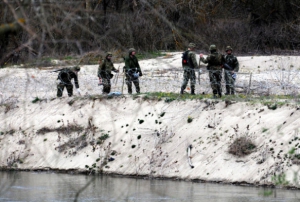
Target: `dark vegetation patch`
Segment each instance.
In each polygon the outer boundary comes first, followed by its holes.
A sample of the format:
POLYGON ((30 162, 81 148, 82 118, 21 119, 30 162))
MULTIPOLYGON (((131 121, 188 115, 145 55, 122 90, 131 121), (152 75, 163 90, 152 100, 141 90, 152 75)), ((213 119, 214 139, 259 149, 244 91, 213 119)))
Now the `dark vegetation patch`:
POLYGON ((253 152, 256 147, 256 146, 249 138, 245 137, 239 137, 241 138, 236 138, 233 143, 229 146, 229 153, 236 156, 241 157, 245 156, 253 152))
POLYGON ((162 112, 160 115, 160 117, 163 117, 165 114, 165 112, 162 112))
POLYGON ((37 97, 36 96, 34 100, 32 100, 32 103, 35 103, 43 101, 43 100, 37 97))
POLYGON ((97 143, 98 144, 103 144, 105 140, 109 138, 109 134, 107 133, 102 133, 102 134, 99 138, 98 136, 97 143))
POLYGON ((191 123, 193 120, 193 118, 189 116, 187 120, 188 123, 191 123))
POLYGON ((10 129, 12 130, 1 132, 3 131, 0 131, 0 135, 12 135, 16 132, 15 131, 14 129, 10 129))

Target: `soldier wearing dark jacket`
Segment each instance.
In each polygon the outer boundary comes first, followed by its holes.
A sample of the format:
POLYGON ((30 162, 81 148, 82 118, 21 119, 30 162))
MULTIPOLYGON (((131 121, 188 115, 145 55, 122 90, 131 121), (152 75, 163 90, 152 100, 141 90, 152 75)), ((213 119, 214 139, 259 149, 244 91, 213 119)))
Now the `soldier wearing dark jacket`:
POLYGON ((217 52, 217 49, 215 45, 211 45, 209 49, 211 53, 208 55, 206 59, 203 56, 203 54, 200 54, 200 60, 204 63, 208 63, 207 68, 207 69, 209 72, 209 76, 211 87, 213 91, 213 95, 215 99, 217 96, 217 94, 220 98, 222 95, 221 81, 222 79, 222 65, 224 62, 224 56, 221 54, 217 52))
POLYGON ((140 93, 139 80, 139 76, 142 76, 142 72, 138 62, 138 60, 135 55, 136 52, 135 49, 131 48, 129 50, 129 55, 125 57, 125 65, 124 69, 126 77, 126 83, 128 87, 128 93, 131 94, 132 94, 132 83, 134 84, 136 89, 136 93, 140 93))
POLYGON ((64 87, 66 87, 68 94, 68 95, 70 98, 73 94, 73 85, 71 81, 73 79, 74 79, 74 83, 77 90, 78 94, 80 94, 80 92, 78 80, 78 72, 80 71, 80 67, 77 66, 70 68, 65 68, 57 70, 54 72, 59 72, 57 80, 60 82, 57 85, 57 97, 62 97, 64 87))
POLYGON ((100 63, 98 70, 99 83, 101 84, 102 82, 103 86, 103 94, 107 94, 110 93, 111 88, 111 84, 110 80, 113 76, 112 71, 116 72, 120 72, 114 67, 112 60, 111 62, 112 54, 111 52, 108 52, 103 62, 100 63))
POLYGON ((184 73, 183 77, 183 82, 182 84, 180 93, 183 94, 184 90, 185 89, 187 85, 189 80, 190 80, 191 88, 191 94, 194 95, 195 95, 195 88, 196 80, 195 69, 198 69, 198 65, 196 59, 195 53, 193 52, 196 45, 194 43, 190 43, 189 45, 188 52, 188 59, 187 57, 188 62, 184 64, 183 65, 184 73))
POLYGON ((231 67, 231 70, 225 69, 224 70, 224 75, 226 86, 226 91, 225 95, 229 95, 230 94, 234 95, 235 93, 235 84, 236 72, 240 71, 239 70, 239 64, 237 59, 232 53, 232 48, 229 46, 227 46, 225 52, 226 50, 227 55, 225 57, 225 63, 231 67))

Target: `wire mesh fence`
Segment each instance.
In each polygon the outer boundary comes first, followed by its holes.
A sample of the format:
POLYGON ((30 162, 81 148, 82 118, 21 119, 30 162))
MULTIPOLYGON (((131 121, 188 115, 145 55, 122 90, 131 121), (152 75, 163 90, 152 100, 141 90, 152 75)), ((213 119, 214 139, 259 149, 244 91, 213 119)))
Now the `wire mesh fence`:
MULTIPOLYGON (((53 72, 53 68, 37 69, 39 68, 7 68, 0 71, 0 88, 1 93, 0 104, 11 102, 16 102, 16 100, 32 100, 37 97, 41 99, 50 99, 55 98, 57 89, 56 83, 58 72, 53 72)), ((286 95, 295 96, 299 95, 300 77, 300 71, 290 63, 277 68, 267 68, 263 71, 238 72, 235 84, 236 93, 246 95, 286 95)), ((170 65, 160 59, 156 60, 156 66, 162 66, 162 68, 152 68, 149 65, 143 72, 143 76, 139 78, 141 90, 141 93, 161 92, 174 93, 179 93, 183 80, 183 69, 180 67, 174 67, 174 65, 170 65)), ((85 65, 79 73, 79 84, 83 95, 93 95, 102 94, 102 90, 103 86, 99 86, 97 74, 98 65, 85 65)), ((199 76, 196 70, 196 94, 212 94, 211 84, 209 78, 209 74, 205 67, 199 76)), ((125 95, 129 93, 126 85, 124 72, 120 71, 120 73, 116 73, 111 80, 111 92, 120 92, 125 95)), ((223 94, 225 91, 224 73, 222 73, 222 83, 223 94)), ((190 93, 191 87, 189 82, 185 92, 190 93)), ((124 64, 114 64, 119 67, 124 64)), ((64 92, 63 96, 67 96, 67 92, 64 92)))

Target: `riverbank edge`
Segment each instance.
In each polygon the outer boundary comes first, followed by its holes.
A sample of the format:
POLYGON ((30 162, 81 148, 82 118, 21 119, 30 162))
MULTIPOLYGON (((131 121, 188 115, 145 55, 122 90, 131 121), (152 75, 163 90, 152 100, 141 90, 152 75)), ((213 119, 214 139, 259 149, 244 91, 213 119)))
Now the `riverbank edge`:
POLYGON ((209 180, 199 179, 190 179, 175 177, 161 177, 145 175, 126 175, 117 173, 105 172, 91 172, 86 170, 76 169, 54 169, 50 168, 28 169, 19 169, 15 168, 15 169, 10 168, 0 167, 0 172, 15 172, 13 171, 20 172, 29 172, 58 173, 76 175, 104 175, 112 177, 116 177, 129 178, 135 179, 154 180, 162 180, 183 181, 195 183, 208 183, 219 184, 230 185, 248 187, 259 187, 277 189, 296 190, 300 190, 300 188, 295 186, 282 186, 280 187, 270 183, 258 184, 260 183, 251 183, 243 181, 236 181, 232 182, 220 181, 209 180))
MULTIPOLYGON (((15 168, 3 166, 4 167, 0 167, 0 171, 12 171, 43 172, 54 172, 58 173, 79 174, 88 174, 86 175, 95 174, 103 174, 113 176, 121 176, 134 178, 149 179, 163 179, 176 180, 189 181, 203 183, 211 183, 230 184, 235 185, 246 186, 267 187, 274 188, 278 187, 272 183, 256 182, 253 183, 245 181, 237 181, 209 180, 201 178, 186 178, 178 176, 174 177, 164 177, 149 175, 137 175, 125 174, 113 172, 100 171, 96 172, 85 169, 63 169, 47 167, 41 168, 15 168)), ((191 101, 204 103, 210 105, 211 103, 215 104, 222 103, 226 104, 226 100, 216 99, 197 99, 193 100, 193 99, 184 100, 178 99, 177 102, 187 102, 191 101)), ((281 105, 280 104, 278 108, 284 105, 288 106, 294 110, 300 110, 299 104, 291 103, 285 103, 281 105)), ((137 97, 132 97, 135 102, 145 102, 144 98, 140 96, 135 96, 137 97)), ((296 189, 300 189, 295 186, 287 186, 285 185, 279 188, 296 189)), ((159 98, 155 96, 155 101, 162 102, 169 104, 171 104, 165 100, 164 102, 159 96, 159 98)), ((112 96, 114 97, 108 97, 108 99, 113 98, 113 100, 119 101, 125 97, 118 97, 112 96)), ((243 101, 242 100, 234 103, 247 103, 249 102, 243 101)), ((92 101, 98 100, 98 97, 93 97, 92 101)), ((250 103, 255 107, 258 103, 250 103)), ((260 103, 258 104, 267 108, 264 104, 260 103)), ((99 101, 101 102, 103 97, 100 97, 99 101)), ((74 98, 70 101, 76 100, 79 98, 74 98)), ((85 101, 80 99, 77 101, 85 101)), ((270 111, 274 111, 274 109, 270 109, 270 111)), ((273 103, 276 102, 274 99, 273 103)), ((66 104, 71 105, 67 102, 66 104)), ((165 98, 164 96, 161 97, 165 98)), ((67 100, 68 101, 71 99, 67 100)))

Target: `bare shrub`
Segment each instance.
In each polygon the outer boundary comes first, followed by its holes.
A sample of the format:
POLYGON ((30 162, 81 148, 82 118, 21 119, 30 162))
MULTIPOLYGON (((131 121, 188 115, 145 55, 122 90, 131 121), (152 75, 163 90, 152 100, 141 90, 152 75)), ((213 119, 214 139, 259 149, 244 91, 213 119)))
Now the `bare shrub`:
POLYGON ((52 128, 44 127, 36 131, 38 132, 35 133, 43 135, 47 133, 54 132, 55 132, 67 135, 68 134, 73 133, 71 132, 75 132, 79 133, 83 131, 85 129, 81 126, 80 126, 73 124, 68 124, 67 126, 63 126, 56 128, 52 128))
POLYGON ((157 146, 165 143, 169 141, 175 134, 172 128, 170 129, 167 128, 169 127, 165 127, 165 129, 159 129, 159 131, 156 131, 156 134, 159 139, 158 138, 157 146))
POLYGON ((70 140, 63 144, 55 148, 57 150, 60 152, 63 152, 71 148, 75 148, 75 151, 71 154, 75 155, 77 152, 77 151, 82 149, 86 147, 87 146, 88 146, 87 140, 86 139, 86 135, 82 135, 82 136, 75 138, 70 139, 70 140))
POLYGON ((144 51, 171 50, 183 50, 190 40, 196 42, 202 50, 207 49, 212 40, 221 49, 225 48, 224 41, 234 46, 236 51, 242 53, 257 52, 265 54, 273 54, 277 52, 299 51, 299 16, 297 0, 285 1, 281 0, 267 1, 253 1, 249 5, 248 1, 213 1, 209 0, 199 1, 168 0, 164 1, 153 0, 149 1, 144 0, 134 1, 129 0, 97 1, 84 0, 76 1, 55 1, 5 0, 0 2, 1 23, 5 24, 0 28, 0 67, 8 62, 17 63, 28 61, 32 61, 36 64, 36 59, 40 59, 41 64, 45 63, 44 57, 49 55, 59 57, 79 55, 83 56, 81 63, 95 64, 99 55, 92 53, 109 50, 124 54, 129 47, 134 47, 144 51))
POLYGON ((233 143, 229 146, 229 153, 239 157, 242 157, 247 155, 253 152, 256 147, 256 145, 248 138, 244 136, 245 137, 240 137, 235 139, 233 143))

